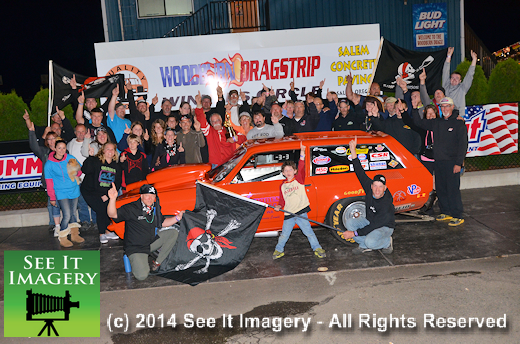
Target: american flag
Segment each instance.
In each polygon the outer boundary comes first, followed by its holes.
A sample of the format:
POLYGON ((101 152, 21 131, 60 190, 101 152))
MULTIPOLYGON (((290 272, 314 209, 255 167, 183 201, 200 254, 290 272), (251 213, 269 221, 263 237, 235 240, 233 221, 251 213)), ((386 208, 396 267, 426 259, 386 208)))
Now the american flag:
POLYGON ((468 131, 468 148, 467 157, 482 156, 498 154, 506 154, 518 152, 518 103, 505 103, 503 104, 491 104, 480 106, 470 106, 466 107, 466 113, 464 117, 468 131))

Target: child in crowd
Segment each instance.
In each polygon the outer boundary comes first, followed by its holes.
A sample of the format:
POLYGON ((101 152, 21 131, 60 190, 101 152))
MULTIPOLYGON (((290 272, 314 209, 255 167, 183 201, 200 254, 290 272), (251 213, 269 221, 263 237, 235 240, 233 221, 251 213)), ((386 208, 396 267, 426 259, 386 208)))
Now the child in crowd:
POLYGON ((148 173, 149 167, 146 155, 137 149, 141 142, 140 137, 135 134, 130 134, 127 138, 128 148, 123 151, 120 157, 121 166, 123 170, 123 181, 122 185, 125 190, 127 185, 146 179, 148 173))
POLYGON ((177 136, 173 128, 167 127, 164 135, 165 137, 164 142, 157 146, 154 156, 152 160, 152 171, 156 171, 166 167, 181 164, 185 164, 185 156, 184 149, 182 146, 182 142, 177 144, 176 140, 177 136))
POLYGON ((279 212, 281 208, 287 211, 300 216, 299 217, 286 213, 283 224, 282 232, 280 236, 273 255, 273 259, 277 259, 284 256, 284 247, 289 238, 295 224, 298 224, 304 235, 306 235, 315 254, 319 258, 327 257, 325 251, 320 245, 316 236, 311 227, 310 223, 307 219, 307 214, 310 210, 310 203, 305 190, 305 146, 301 143, 300 158, 297 169, 294 161, 287 161, 282 164, 282 172, 286 179, 280 186, 279 204, 274 209, 279 212))

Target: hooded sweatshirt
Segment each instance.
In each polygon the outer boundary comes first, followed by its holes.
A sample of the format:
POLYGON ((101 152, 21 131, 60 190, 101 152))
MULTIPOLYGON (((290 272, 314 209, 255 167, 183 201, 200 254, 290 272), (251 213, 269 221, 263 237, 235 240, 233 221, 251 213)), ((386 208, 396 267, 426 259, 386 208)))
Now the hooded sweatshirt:
MULTIPOLYGON (((67 169, 68 160, 75 159, 75 157, 69 154, 64 155, 63 159, 59 160, 55 159, 55 152, 51 152, 46 163, 45 164, 44 169, 47 187, 47 192, 51 201, 67 199, 74 199, 80 197, 80 189, 75 179, 73 181, 69 176, 67 169)), ((81 175, 81 170, 78 170, 77 176, 81 175)))

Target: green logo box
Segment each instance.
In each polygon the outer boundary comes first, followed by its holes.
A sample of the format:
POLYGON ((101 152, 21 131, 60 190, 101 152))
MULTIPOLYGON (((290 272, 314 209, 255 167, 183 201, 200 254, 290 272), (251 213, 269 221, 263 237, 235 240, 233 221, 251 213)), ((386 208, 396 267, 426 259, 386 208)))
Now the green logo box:
POLYGON ((57 337, 100 337, 100 251, 4 251, 4 337, 57 337))

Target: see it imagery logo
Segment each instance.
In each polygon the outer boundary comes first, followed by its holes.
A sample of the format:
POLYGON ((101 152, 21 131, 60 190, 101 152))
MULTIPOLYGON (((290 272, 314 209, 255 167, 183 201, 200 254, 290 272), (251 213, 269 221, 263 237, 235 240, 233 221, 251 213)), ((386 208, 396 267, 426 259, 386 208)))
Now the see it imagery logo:
POLYGON ((73 337, 100 337, 100 256, 99 251, 4 251, 4 337, 34 337, 38 336, 73 337))

